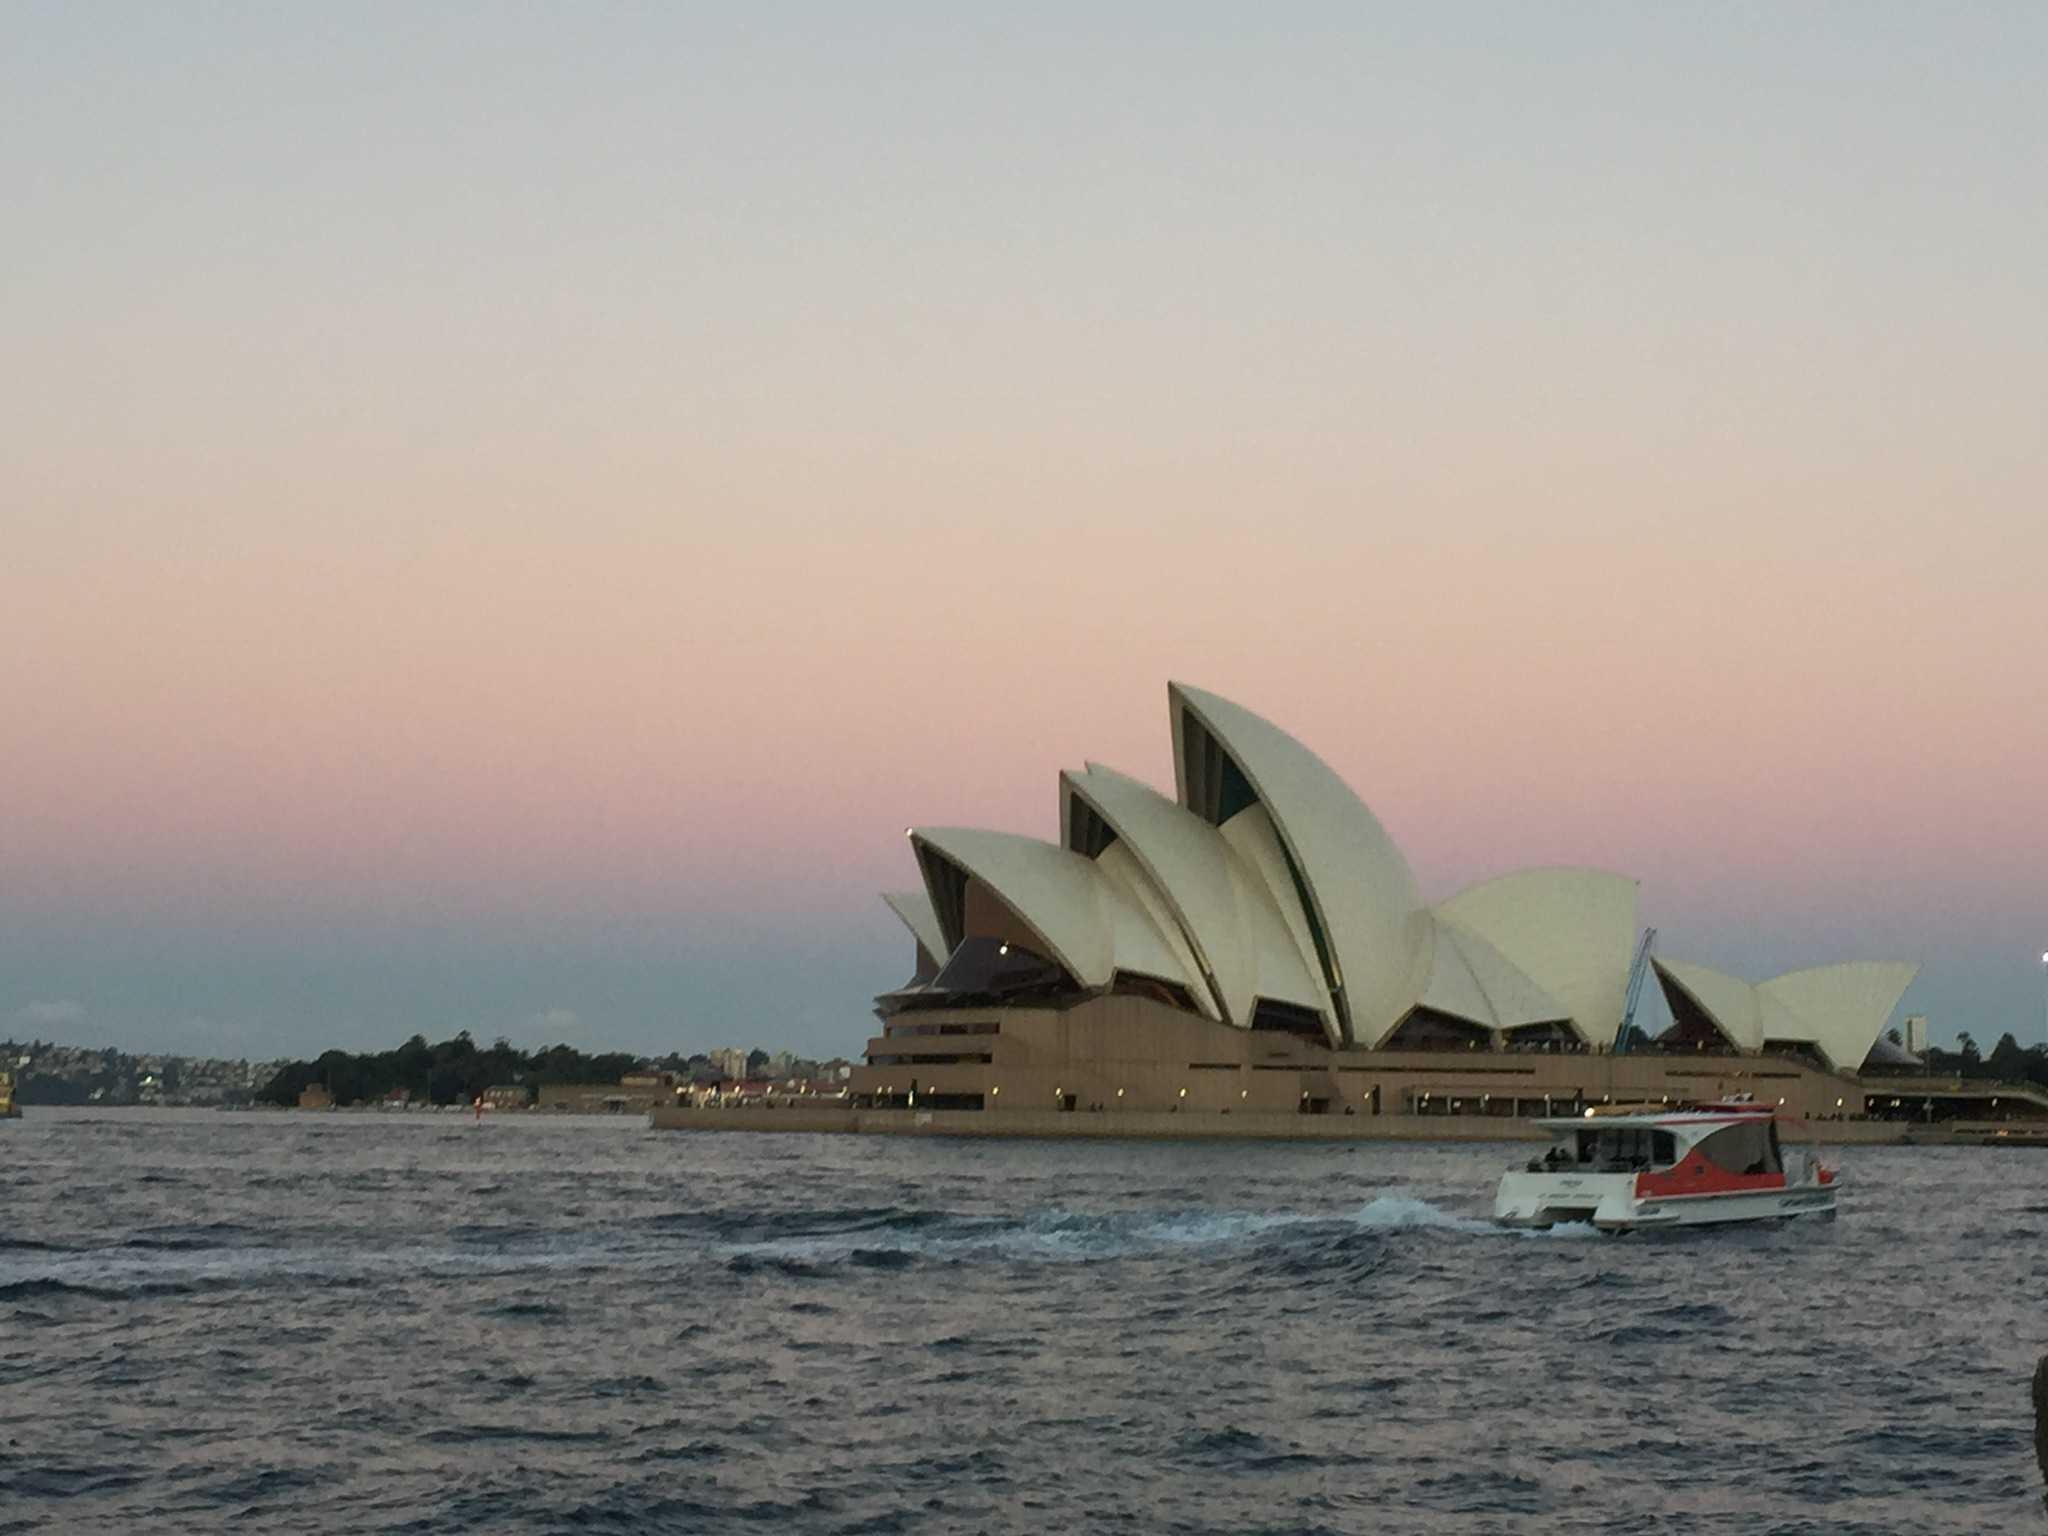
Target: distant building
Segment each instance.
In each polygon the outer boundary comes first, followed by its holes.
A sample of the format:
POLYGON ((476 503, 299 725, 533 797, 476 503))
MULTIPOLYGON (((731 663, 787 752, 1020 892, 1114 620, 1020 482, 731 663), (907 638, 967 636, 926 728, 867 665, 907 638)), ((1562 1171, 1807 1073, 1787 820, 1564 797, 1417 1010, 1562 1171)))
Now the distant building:
POLYGON ((522 1109, 528 1107, 533 1100, 526 1086, 513 1084, 488 1086, 482 1094, 484 1105, 494 1109, 522 1109))
POLYGON ((334 1105, 334 1097, 324 1085, 315 1082, 302 1089, 298 1098, 298 1107, 302 1109, 313 1109, 318 1110, 331 1109, 334 1105))
POLYGON ((679 1075, 672 1071, 643 1070, 621 1076, 620 1087, 630 1089, 664 1089, 673 1090, 679 1081, 679 1075))
POLYGON ((674 1072, 631 1073, 616 1084, 545 1084, 539 1090, 536 1107, 543 1111, 570 1113, 643 1114, 657 1105, 675 1103, 687 1087, 674 1072))
POLYGON ((709 1059, 713 1067, 722 1076, 736 1081, 747 1077, 747 1052, 744 1048, 717 1048, 709 1053, 709 1059))
POLYGON ((1848 1112, 1856 1073, 1899 1065, 1875 1049, 1917 966, 1857 961, 1750 980, 1650 952, 1639 943, 1637 882, 1604 869, 1549 867, 1501 873, 1436 903, 1426 902, 1404 854, 1357 794, 1302 742, 1231 700, 1173 683, 1166 694, 1176 782, 1169 794, 1096 764, 1060 775, 1058 842, 949 826, 908 830, 921 887, 883 897, 913 938, 911 977, 875 1000, 880 1024, 849 1084, 862 1107, 920 1110, 1357 1114, 1463 1112, 1542 1117, 1624 1086, 1662 1098, 1731 1091, 1723 1077, 1805 1113, 1848 1112), (1615 1051, 1630 996, 1647 981, 1658 988, 1674 1023, 1653 1041, 1615 1051))

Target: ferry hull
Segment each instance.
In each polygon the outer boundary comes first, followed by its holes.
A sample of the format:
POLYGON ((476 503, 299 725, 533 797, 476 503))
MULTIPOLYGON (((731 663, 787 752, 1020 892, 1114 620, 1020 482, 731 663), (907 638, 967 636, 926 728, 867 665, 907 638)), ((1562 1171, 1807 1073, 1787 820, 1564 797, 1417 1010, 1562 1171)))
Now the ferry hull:
POLYGON ((1715 1225, 1835 1214, 1837 1192, 1834 1183, 1806 1182, 1759 1189, 1680 1195, 1639 1195, 1634 1174, 1509 1173, 1503 1176, 1496 1198, 1494 1220, 1502 1225, 1539 1228, 1585 1221, 1601 1231, 1615 1232, 1715 1225))

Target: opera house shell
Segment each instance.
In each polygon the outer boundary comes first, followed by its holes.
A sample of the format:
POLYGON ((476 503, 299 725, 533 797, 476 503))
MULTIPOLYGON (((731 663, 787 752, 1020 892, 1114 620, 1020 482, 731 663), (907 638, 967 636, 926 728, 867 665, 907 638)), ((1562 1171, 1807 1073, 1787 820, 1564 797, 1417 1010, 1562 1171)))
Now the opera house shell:
POLYGON ((1465 1094, 1492 1113, 1538 1113, 1588 1096, 1588 1062, 1629 1063, 1711 1058, 1719 1077, 1743 1072, 1723 1059, 1790 1050, 1791 1071, 1852 1072, 1866 1061, 1914 971, 1912 965, 1853 965, 1797 973, 1755 986, 1704 968, 1659 960, 1655 970, 1676 1022, 1656 1051, 1614 1056, 1638 944, 1637 883, 1621 874, 1574 867, 1512 871, 1428 905, 1401 850, 1353 789, 1297 739, 1235 702, 1175 683, 1167 690, 1176 779, 1172 796, 1097 763, 1059 775, 1059 843, 993 831, 925 826, 908 829, 922 886, 884 897, 915 941, 915 975, 876 1002, 883 1025, 853 1086, 868 1105, 997 1108, 1417 1113, 1465 1094))

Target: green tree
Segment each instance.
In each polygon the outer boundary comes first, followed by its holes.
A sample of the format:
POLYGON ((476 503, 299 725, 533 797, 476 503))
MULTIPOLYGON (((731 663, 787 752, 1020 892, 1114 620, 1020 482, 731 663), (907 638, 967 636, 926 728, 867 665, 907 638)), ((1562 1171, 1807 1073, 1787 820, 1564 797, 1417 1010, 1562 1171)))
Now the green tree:
POLYGON ((634 1070, 640 1058, 627 1052, 586 1056, 563 1042, 529 1054, 501 1038, 482 1051, 467 1031, 432 1045, 418 1034, 391 1051, 373 1053, 325 1052, 313 1062, 292 1062, 282 1067, 256 1096, 264 1102, 291 1106, 309 1083, 323 1083, 340 1104, 379 1100, 398 1088, 440 1105, 468 1102, 489 1087, 512 1085, 532 1089, 543 1083, 613 1083, 634 1070))
POLYGON ((257 1101, 288 1107, 296 1104, 302 1091, 319 1079, 319 1070, 312 1062, 296 1061, 284 1064, 256 1094, 257 1101))
POLYGON ((325 1052, 316 1060, 320 1078, 337 1105, 343 1106, 376 1096, 376 1074, 363 1059, 338 1049, 325 1052))
POLYGON ((2002 1080, 2015 1081, 2025 1079, 2028 1055, 2018 1044, 2013 1034, 2008 1031, 2001 1036, 1991 1052, 1987 1063, 1993 1075, 2002 1080))
POLYGON ((2023 1074, 2027 1081, 2037 1084, 2048 1086, 2048 1046, 2034 1044, 2024 1052, 2025 1062, 2023 1074))

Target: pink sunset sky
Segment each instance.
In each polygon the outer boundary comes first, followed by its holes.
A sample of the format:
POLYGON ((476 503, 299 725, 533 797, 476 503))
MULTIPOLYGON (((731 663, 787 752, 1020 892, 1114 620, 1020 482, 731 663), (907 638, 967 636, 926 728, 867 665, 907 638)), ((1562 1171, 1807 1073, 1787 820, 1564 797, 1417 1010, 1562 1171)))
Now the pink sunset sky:
POLYGON ((1221 691, 1294 732, 1342 772, 1405 848, 1428 896, 1528 863, 1592 863, 1636 875, 1661 952, 1755 975, 1836 959, 1909 957, 1937 1036, 2042 1038, 2048 919, 2048 215, 2038 189, 2043 12, 1862 7, 1771 12, 1310 9, 1269 21, 1221 8, 971 23, 944 11, 708 13, 359 7, 329 15, 29 6, 0 68, 0 154, 13 202, 0 377, 0 1032, 251 1055, 390 1043, 419 1028, 676 1050, 739 1042, 854 1053, 909 946, 873 893, 915 883, 904 826, 965 823, 1055 836, 1057 770, 1098 759, 1170 788, 1167 679, 1221 691))

